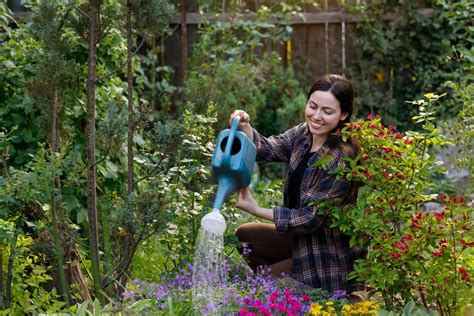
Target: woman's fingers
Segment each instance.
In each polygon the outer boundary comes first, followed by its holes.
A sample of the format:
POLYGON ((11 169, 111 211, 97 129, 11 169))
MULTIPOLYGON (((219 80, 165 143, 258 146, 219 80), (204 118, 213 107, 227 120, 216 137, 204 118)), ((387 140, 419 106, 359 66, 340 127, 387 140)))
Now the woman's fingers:
POLYGON ((239 125, 240 128, 242 128, 247 124, 250 122, 250 117, 245 111, 241 110, 236 110, 230 115, 230 119, 229 124, 232 124, 233 119, 237 116, 239 116, 241 117, 239 125))

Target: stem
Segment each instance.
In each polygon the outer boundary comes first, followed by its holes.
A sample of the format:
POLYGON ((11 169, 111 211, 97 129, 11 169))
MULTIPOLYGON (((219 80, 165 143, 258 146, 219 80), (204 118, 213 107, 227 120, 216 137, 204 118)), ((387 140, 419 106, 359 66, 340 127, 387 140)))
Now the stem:
MULTIPOLYGON (((454 281, 455 285, 454 287, 456 290, 457 286, 457 265, 456 246, 456 242, 455 233, 454 228, 455 230, 455 225, 454 216, 452 208, 450 208, 450 214, 451 220, 450 231, 452 239, 452 252, 453 262, 452 271, 454 271, 454 281)), ((454 295, 453 300, 451 304, 448 305, 455 309, 457 305, 457 291, 454 291, 454 295)))
POLYGON ((16 243, 18 236, 18 232, 19 231, 15 230, 14 236, 10 246, 10 252, 8 262, 7 278, 6 287, 6 291, 5 308, 10 308, 11 304, 11 289, 13 274, 13 267, 16 251, 16 243))
MULTIPOLYGON (((103 76, 96 79, 95 81, 97 82, 112 76, 113 75, 122 69, 128 62, 128 57, 127 60, 122 63, 121 65, 111 72, 103 76)), ((145 42, 145 40, 144 38, 132 54, 132 56, 135 56, 141 48, 145 42)))
POLYGON ((9 154, 8 145, 4 150, 2 154, 2 163, 5 173, 6 176, 8 180, 11 180, 11 177, 8 168, 7 159, 9 156, 9 154))
POLYGON ((0 247, 0 310, 5 309, 3 308, 4 304, 4 289, 3 270, 3 245, 1 249, 0 247))
MULTIPOLYGON (((64 269, 64 258, 60 236, 59 227, 59 220, 57 212, 56 195, 55 197, 56 185, 56 180, 54 174, 50 181, 50 200, 51 206, 52 230, 57 270, 62 294, 65 296, 68 306, 72 306, 72 299, 69 288, 64 269)), ((58 145, 58 117, 59 113, 58 94, 58 87, 54 87, 54 93, 52 114, 51 135, 51 148, 53 152, 53 160, 55 160, 55 154, 59 152, 58 145)))
POLYGON ((146 175, 139 179, 134 182, 134 186, 138 184, 138 183, 151 177, 152 177, 154 172, 160 167, 161 167, 161 164, 164 159, 164 157, 162 157, 156 164, 150 172, 146 175))

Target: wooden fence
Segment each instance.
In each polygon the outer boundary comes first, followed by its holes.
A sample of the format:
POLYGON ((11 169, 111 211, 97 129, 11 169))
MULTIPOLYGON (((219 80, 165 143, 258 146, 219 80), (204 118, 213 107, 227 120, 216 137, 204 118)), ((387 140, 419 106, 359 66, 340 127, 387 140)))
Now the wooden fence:
MULTIPOLYGON (((360 17, 344 13, 341 9, 341 2, 352 3, 357 2, 361 0, 322 0, 303 5, 303 12, 294 16, 291 21, 293 29, 290 40, 286 43, 273 43, 271 49, 280 53, 283 63, 291 62, 297 71, 302 71, 310 77, 314 78, 327 73, 345 73, 357 53, 355 44, 356 24, 360 21, 360 17)), ((235 15, 227 13, 215 14, 197 14, 197 4, 195 0, 176 0, 182 11, 171 19, 170 23, 174 30, 173 34, 166 39, 164 44, 163 63, 173 68, 175 72, 173 83, 181 87, 183 80, 183 75, 187 68, 187 57, 192 54, 192 47, 198 38, 197 26, 201 23, 214 23, 218 21, 231 21, 237 18, 245 19, 246 15, 235 15), (182 50, 186 45, 186 51, 182 50)), ((429 8, 423 8, 425 2, 419 1, 419 13, 429 17, 434 11, 429 8)), ((387 14, 381 19, 392 20, 398 17, 393 14, 387 14)))
MULTIPOLYGON (((355 43, 356 23, 360 22, 360 17, 344 13, 341 9, 341 5, 345 3, 358 3, 362 1, 369 2, 374 0, 307 0, 301 5, 303 12, 294 16, 291 21, 293 29, 290 40, 285 43, 270 43, 270 49, 280 53, 284 66, 290 61, 297 71, 301 71, 309 77, 314 78, 326 73, 340 73, 344 74, 356 56, 357 50, 355 43)), ((176 5, 180 12, 170 20, 170 24, 173 30, 172 34, 165 39, 161 45, 160 62, 175 69, 172 84, 182 86, 184 74, 186 73, 188 60, 192 53, 192 48, 198 39, 198 25, 204 20, 208 23, 214 23, 218 21, 231 21, 237 18, 246 19, 246 15, 235 15, 227 13, 202 15, 198 13, 198 0, 170 0, 176 5)), ((425 16, 433 15, 433 10, 425 7, 425 0, 418 1, 419 12, 425 16)), ((254 11, 258 6, 259 0, 241 0, 243 6, 254 11)), ((15 10, 24 10, 21 6, 21 0, 9 0, 10 7, 15 10)), ((387 14, 381 19, 392 20, 398 17, 394 14, 387 14)), ((225 4, 226 0, 218 0, 225 4)))

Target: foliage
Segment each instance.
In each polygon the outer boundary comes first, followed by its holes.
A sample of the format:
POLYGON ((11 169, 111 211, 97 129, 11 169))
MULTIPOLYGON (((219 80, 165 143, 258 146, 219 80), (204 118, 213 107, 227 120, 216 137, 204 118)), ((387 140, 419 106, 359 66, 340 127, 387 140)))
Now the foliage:
POLYGON ((140 313, 144 310, 151 311, 155 311, 154 305, 152 299, 145 299, 134 303, 127 306, 118 306, 113 302, 106 305, 102 307, 96 298, 93 302, 89 301, 85 301, 75 306, 77 309, 74 314, 78 316, 98 315, 106 315, 110 314, 115 315, 128 315, 133 314, 140 313))
MULTIPOLYGON (((395 125, 404 130, 414 127, 408 119, 416 113, 413 108, 404 106, 404 101, 412 99, 426 91, 440 91, 445 80, 457 81, 461 73, 454 60, 452 46, 469 50, 474 42, 473 31, 470 18, 474 11, 474 7, 471 1, 464 0, 454 3, 441 0, 432 2, 434 12, 432 16, 426 17, 417 12, 418 2, 392 2, 384 4, 380 2, 364 3, 345 6, 348 11, 359 15, 363 20, 357 24, 356 40, 355 44, 359 49, 349 75, 354 82, 357 95, 358 112, 362 114, 375 113, 381 115, 387 123, 395 125), (385 14, 394 12, 401 17, 387 23, 381 17, 385 14)), ((438 115, 443 118, 456 115, 459 110, 459 103, 450 98, 440 101, 441 106, 438 115)), ((447 89, 442 91, 451 92, 447 89)))
MULTIPOLYGON (((209 166, 212 155, 215 132, 213 126, 216 122, 214 109, 211 105, 205 115, 194 115, 192 108, 185 110, 181 121, 169 121, 164 124, 157 121, 151 130, 144 134, 145 140, 142 150, 136 159, 140 166, 139 173, 145 177, 139 182, 136 197, 127 203, 119 199, 115 201, 115 209, 112 220, 113 224, 112 228, 113 240, 119 239, 124 229, 133 232, 135 240, 146 240, 159 230, 160 234, 153 240, 158 240, 160 245, 151 245, 156 248, 160 249, 165 259, 161 261, 159 271, 155 271, 155 275, 164 271, 173 271, 181 262, 189 262, 194 251, 194 245, 199 228, 200 217, 206 213, 212 191, 209 166)), ((137 262, 137 267, 141 266, 141 262, 137 262)))
MULTIPOLYGON (((49 268, 41 263, 42 259, 31 251, 33 240, 30 236, 17 232, 17 238, 14 238, 15 232, 15 223, 6 221, 0 219, 0 246, 2 247, 3 263, 2 271, 6 274, 8 270, 8 259, 11 251, 14 251, 12 275, 12 279, 11 302, 10 307, 0 311, 0 314, 11 314, 15 315, 28 314, 35 312, 57 312, 63 310, 66 304, 58 300, 59 296, 55 289, 48 291, 44 288, 45 284, 52 280, 48 272, 49 268)), ((4 277, 3 280, 8 279, 4 277)))
POLYGON ((132 28, 140 33, 149 35, 152 34, 162 34, 167 27, 170 15, 171 17, 174 12, 174 7, 167 0, 126 0, 127 4, 132 12, 132 28))
POLYGON ((290 66, 286 70, 281 64, 281 58, 275 53, 267 53, 267 47, 278 45, 287 41, 292 29, 284 18, 279 19, 272 16, 276 22, 270 22, 270 12, 261 9, 253 19, 237 20, 230 23, 201 24, 199 40, 194 46, 188 74, 185 80, 184 89, 184 100, 192 100, 196 103, 198 112, 211 100, 219 105, 218 112, 218 128, 221 129, 228 125, 228 117, 231 112, 238 108, 246 110, 255 121, 261 132, 268 135, 280 132, 293 122, 288 121, 288 112, 295 113, 300 113, 304 103, 300 103, 303 94, 290 66), (280 108, 288 109, 283 113, 276 110, 280 108))
POLYGON ((427 190, 431 185, 430 170, 445 171, 437 163, 434 156, 429 154, 428 150, 431 146, 448 144, 448 141, 433 124, 434 119, 433 104, 440 97, 433 94, 425 94, 426 100, 411 102, 419 107, 419 114, 412 119, 422 124, 422 132, 407 132, 405 137, 382 125, 379 117, 370 117, 369 121, 359 120, 342 129, 342 138, 356 138, 360 143, 361 153, 354 159, 348 159, 347 166, 338 171, 340 176, 363 183, 365 187, 361 190, 357 204, 343 208, 334 207, 331 227, 337 227, 351 236, 351 245, 369 247, 368 257, 357 262, 353 276, 369 285, 373 293, 378 292, 382 295, 387 309, 401 308, 412 299, 420 298, 426 308, 436 309, 442 314, 453 314, 469 302, 468 294, 472 286, 471 276, 474 268, 470 260, 474 243, 472 238, 473 208, 467 205, 464 197, 448 197, 443 194, 438 196, 446 209, 432 214, 423 212, 423 204, 436 198, 437 194, 426 194, 427 190))
POLYGON ((449 147, 449 163, 454 169, 459 171, 463 169, 467 171, 469 175, 467 184, 456 189, 461 190, 466 194, 472 195, 474 185, 473 181, 474 165, 472 158, 474 155, 474 86, 473 82, 474 76, 474 50, 460 49, 457 54, 459 55, 458 62, 462 73, 459 82, 453 81, 449 81, 444 84, 452 90, 453 100, 461 105, 459 113, 453 118, 447 119, 442 125, 443 130, 452 138, 454 145, 449 147))

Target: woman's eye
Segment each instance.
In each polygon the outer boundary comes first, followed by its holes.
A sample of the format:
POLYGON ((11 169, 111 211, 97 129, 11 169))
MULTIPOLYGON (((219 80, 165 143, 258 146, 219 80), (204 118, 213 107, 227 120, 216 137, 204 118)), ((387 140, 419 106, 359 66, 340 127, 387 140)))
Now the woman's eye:
POLYGON ((334 113, 333 111, 325 111, 324 110, 325 114, 330 115, 334 113))

